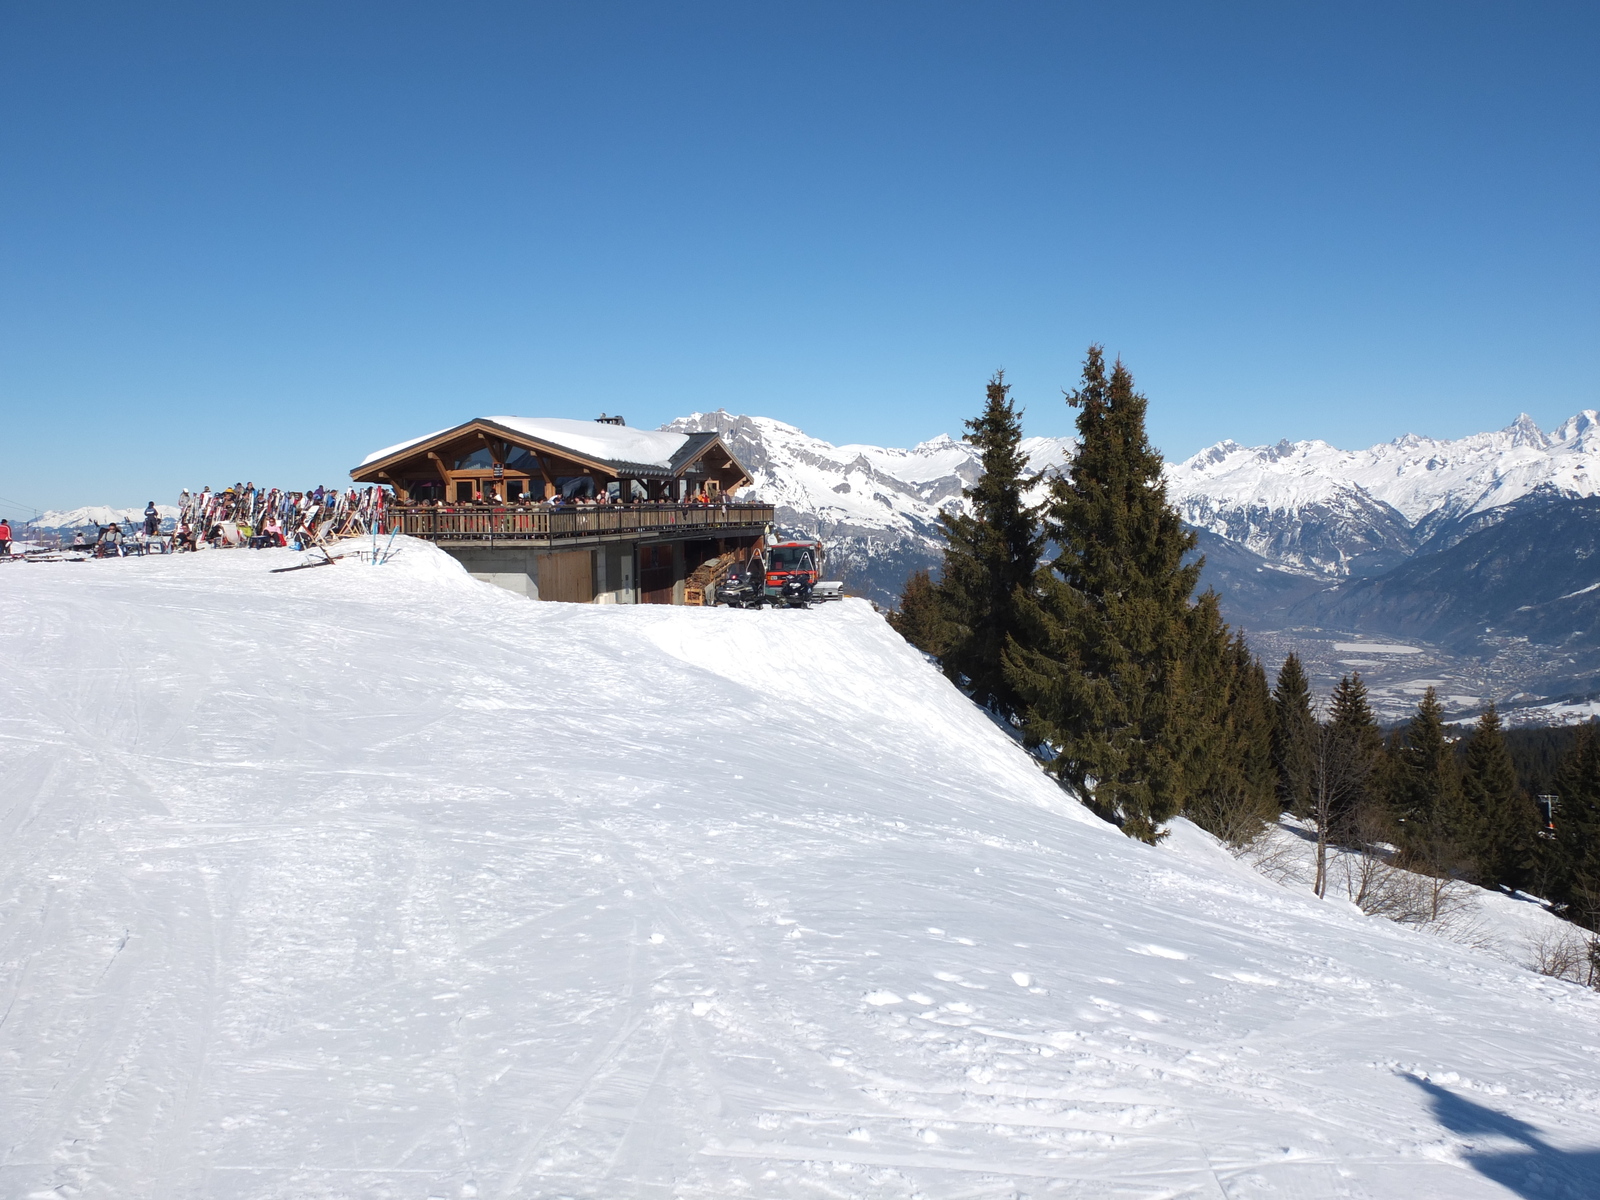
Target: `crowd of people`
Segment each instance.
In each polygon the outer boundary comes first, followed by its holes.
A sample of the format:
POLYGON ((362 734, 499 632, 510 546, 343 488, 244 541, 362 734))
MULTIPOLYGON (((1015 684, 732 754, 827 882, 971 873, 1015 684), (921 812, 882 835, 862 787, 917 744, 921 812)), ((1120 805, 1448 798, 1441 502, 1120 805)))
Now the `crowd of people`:
POLYGON ((623 493, 620 488, 616 496, 604 487, 591 494, 582 488, 566 495, 559 491, 548 498, 540 498, 526 492, 508 497, 502 485, 492 485, 487 491, 475 489, 470 500, 451 501, 438 498, 390 501, 394 506, 404 508, 429 508, 447 510, 466 505, 517 508, 546 508, 551 509, 629 504, 676 505, 708 507, 729 503, 726 496, 708 491, 705 487, 681 498, 667 497, 652 499, 623 493))
MULTIPOLYGON (((500 483, 475 491, 472 499, 452 502, 441 499, 400 500, 381 486, 338 490, 320 486, 304 491, 259 488, 249 481, 214 493, 209 487, 181 493, 174 527, 163 532, 163 519, 153 499, 145 505, 142 521, 96 526, 93 535, 79 529, 66 549, 102 558, 232 547, 289 547, 301 549, 337 538, 363 534, 381 527, 384 513, 389 508, 452 510, 463 505, 531 509, 556 509, 625 504, 703 506, 727 505, 729 498, 702 486, 698 492, 650 499, 618 484, 591 492, 585 487, 541 499, 527 492, 508 497, 500 483)), ((0 557, 9 557, 13 535, 11 526, 0 519, 0 557)))

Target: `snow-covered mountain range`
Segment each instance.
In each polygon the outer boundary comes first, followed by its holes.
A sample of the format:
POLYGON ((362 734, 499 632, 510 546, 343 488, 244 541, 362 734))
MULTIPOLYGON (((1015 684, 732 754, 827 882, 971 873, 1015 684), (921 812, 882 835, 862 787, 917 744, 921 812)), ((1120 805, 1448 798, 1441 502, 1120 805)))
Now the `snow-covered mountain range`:
POLYGON ((1575 415, 1547 435, 1526 413, 1502 430, 1445 441, 1411 434, 1359 451, 1340 450, 1318 439, 1247 448, 1225 440, 1168 469, 1169 494, 1190 524, 1216 532, 1285 567, 1326 575, 1368 574, 1392 566, 1424 547, 1439 548, 1494 520, 1488 515, 1529 498, 1575 498, 1600 494, 1600 418, 1590 409, 1575 415))
MULTIPOLYGON (((1504 429, 1448 441, 1410 434, 1364 450, 1346 451, 1314 439, 1248 448, 1225 440, 1167 468, 1168 492, 1187 522, 1250 551, 1281 570, 1323 579, 1371 575, 1393 568, 1421 550, 1443 549, 1525 503, 1600 495, 1600 415, 1582 411, 1548 434, 1525 414, 1504 429)), ((876 595, 895 595, 909 569, 936 563, 940 550, 938 511, 961 504, 961 489, 976 479, 979 468, 975 448, 945 434, 909 449, 829 444, 780 421, 719 411, 681 417, 667 429, 717 429, 756 477, 751 494, 778 504, 783 522, 817 532, 834 545, 835 563, 876 595)), ((1025 443, 1034 470, 1053 471, 1071 460, 1074 439, 1034 437, 1025 443)))
MULTIPOLYGON (((821 535, 829 543, 829 573, 842 576, 881 603, 893 602, 910 571, 937 565, 944 545, 938 519, 941 509, 963 506, 961 491, 976 480, 980 470, 977 452, 968 444, 944 434, 906 450, 856 444, 835 446, 775 419, 717 411, 681 417, 663 428, 678 430, 716 430, 755 478, 748 495, 777 505, 780 525, 821 535)), ((1058 469, 1071 459, 1075 439, 1034 437, 1023 442, 1035 472, 1058 469)))
MULTIPOLYGON (((1321 693, 1351 668, 1363 671, 1384 720, 1403 719, 1427 686, 1436 686, 1454 709, 1473 713, 1484 698, 1519 707, 1600 696, 1600 570, 1586 569, 1600 538, 1600 415, 1585 410, 1547 434, 1526 414, 1502 430, 1447 441, 1410 434, 1364 450, 1347 451, 1313 440, 1247 447, 1226 440, 1166 468, 1168 494, 1199 537, 1206 564, 1201 584, 1219 592, 1225 616, 1270 664, 1299 653, 1321 693), (1373 659, 1358 648, 1375 638, 1406 651, 1373 659)), ((829 544, 829 572, 884 606, 893 604, 913 569, 937 569, 943 554, 938 512, 962 505, 961 493, 980 473, 974 448, 946 435, 908 449, 831 445, 779 421, 718 411, 681 417, 671 428, 718 429, 756 478, 751 494, 778 504, 783 526, 820 534, 829 544)), ((1026 445, 1035 471, 1057 471, 1072 459, 1073 438, 1031 438, 1026 445)))
MULTIPOLYGON (((961 491, 977 479, 980 468, 975 447, 944 434, 905 450, 858 444, 835 446, 771 418, 736 415, 720 410, 681 417, 664 428, 676 430, 717 430, 756 479, 751 493, 798 517, 810 518, 826 529, 892 536, 938 536, 940 510, 962 504, 961 491)), ((1034 471, 1058 468, 1069 461, 1076 445, 1074 438, 1027 438, 1023 444, 1034 471)))
MULTIPOLYGON (((102 505, 91 505, 63 511, 50 510, 26 523, 30 529, 45 531, 70 531, 93 526, 105 526, 113 523, 140 525, 145 517, 143 508, 118 508, 102 505)), ((175 521, 179 515, 179 508, 168 504, 157 504, 156 508, 164 521, 175 521)))

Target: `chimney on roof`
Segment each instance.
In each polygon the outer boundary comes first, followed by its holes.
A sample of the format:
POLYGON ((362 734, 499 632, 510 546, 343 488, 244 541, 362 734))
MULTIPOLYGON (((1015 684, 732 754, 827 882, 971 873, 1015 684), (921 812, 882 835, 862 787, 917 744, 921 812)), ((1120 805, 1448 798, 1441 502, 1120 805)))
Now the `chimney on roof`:
POLYGON ((596 423, 600 423, 619 426, 625 426, 625 421, 623 417, 619 415, 607 415, 603 413, 595 419, 596 423))

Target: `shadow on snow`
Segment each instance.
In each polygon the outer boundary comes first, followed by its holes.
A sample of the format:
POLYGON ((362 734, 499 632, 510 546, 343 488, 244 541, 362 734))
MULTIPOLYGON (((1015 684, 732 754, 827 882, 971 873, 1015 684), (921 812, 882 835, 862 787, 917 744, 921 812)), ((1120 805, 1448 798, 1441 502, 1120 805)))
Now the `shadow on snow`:
POLYGON ((1481 1174, 1527 1200, 1600 1200, 1600 1150, 1567 1151, 1547 1144, 1532 1125, 1469 1100, 1429 1080, 1404 1077, 1428 1094, 1437 1121, 1449 1130, 1463 1137, 1505 1139, 1521 1144, 1521 1149, 1494 1149, 1474 1147, 1464 1152, 1463 1159, 1481 1174))

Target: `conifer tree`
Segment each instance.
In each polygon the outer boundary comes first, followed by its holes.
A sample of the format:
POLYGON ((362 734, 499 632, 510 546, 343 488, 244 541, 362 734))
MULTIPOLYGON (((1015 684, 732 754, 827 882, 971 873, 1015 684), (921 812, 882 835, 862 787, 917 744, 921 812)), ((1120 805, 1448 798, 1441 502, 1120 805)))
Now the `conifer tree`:
POLYGON ((1280 809, 1302 817, 1309 813, 1311 803, 1313 746, 1316 735, 1316 725, 1311 706, 1309 684, 1299 657, 1291 652, 1285 659, 1280 669, 1272 697, 1273 719, 1272 751, 1277 778, 1276 788, 1280 809))
POLYGON ((1187 794, 1185 760, 1192 735, 1189 673, 1185 665, 1191 628, 1191 597, 1201 566, 1182 562, 1195 543, 1166 499, 1160 455, 1149 445, 1145 431, 1146 401, 1119 360, 1108 378, 1101 346, 1090 347, 1080 386, 1067 400, 1078 412, 1079 451, 1069 472, 1052 481, 1044 529, 1060 550, 1024 603, 1028 626, 1007 653, 1008 677, 1026 708, 1025 733, 1031 744, 1050 747, 1050 767, 1066 787, 1133 837, 1156 841, 1162 824, 1180 812, 1187 794))
POLYGON ((938 657, 947 673, 965 684, 974 701, 1009 718, 1019 713, 1020 703, 1004 672, 1002 658, 1008 642, 1019 630, 1021 594, 1033 586, 1043 544, 1034 513, 1025 502, 1025 493, 1033 483, 1022 448, 1021 415, 1015 409, 1003 372, 997 372, 987 386, 985 407, 979 417, 967 421, 965 439, 980 452, 981 474, 973 487, 962 490, 971 507, 970 514, 941 513, 947 544, 937 596, 946 642, 938 657))
POLYGON ((1367 698, 1367 689, 1358 672, 1343 676, 1334 691, 1329 710, 1329 737, 1338 747, 1338 754, 1350 761, 1349 773, 1360 778, 1358 782, 1342 790, 1328 815, 1328 831, 1331 839, 1349 844, 1375 840, 1387 824, 1383 780, 1384 741, 1367 698))
POLYGON ((1585 727, 1559 767, 1554 784, 1559 800, 1553 844, 1549 844, 1548 897, 1567 918, 1592 929, 1600 929, 1600 740, 1593 727, 1585 727))
POLYGON ((1266 676, 1242 634, 1231 634, 1221 620, 1215 593, 1208 591, 1200 597, 1193 610, 1194 631, 1188 668, 1192 711, 1185 815, 1228 844, 1238 846, 1250 843, 1278 813, 1272 751, 1273 711, 1266 676))
POLYGON ((909 578, 901 595, 899 609, 888 614, 889 624, 916 648, 939 659, 948 649, 950 632, 939 593, 927 570, 918 570, 909 578))
POLYGON ((1434 688, 1428 686, 1414 716, 1392 741, 1390 752, 1389 812, 1396 825, 1407 859, 1434 873, 1455 873, 1471 870, 1471 854, 1479 839, 1474 809, 1464 803, 1457 762, 1444 726, 1443 712, 1434 688))
POLYGON ((1462 776, 1463 799, 1473 810, 1478 836, 1475 852, 1478 880, 1488 886, 1501 885, 1520 890, 1531 884, 1537 855, 1538 813, 1532 801, 1521 787, 1496 708, 1492 704, 1483 712, 1465 749, 1462 776))

